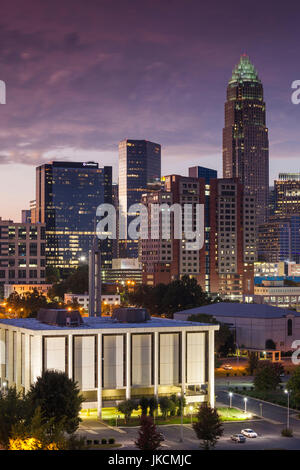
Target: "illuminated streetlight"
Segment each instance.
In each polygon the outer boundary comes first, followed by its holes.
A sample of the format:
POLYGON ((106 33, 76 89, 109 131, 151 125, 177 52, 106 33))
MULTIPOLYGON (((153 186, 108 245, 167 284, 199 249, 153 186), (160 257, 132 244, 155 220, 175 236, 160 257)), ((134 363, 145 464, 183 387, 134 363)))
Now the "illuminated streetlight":
POLYGON ((244 411, 246 414, 247 410, 247 399, 245 396, 244 401, 245 407, 244 411))
POLYGON ((232 408, 232 397, 233 393, 231 392, 229 392, 230 404, 230 408, 232 408))
POLYGON ((287 417, 287 429, 289 429, 289 401, 290 391, 286 389, 284 391, 285 394, 286 392, 288 399, 287 417))

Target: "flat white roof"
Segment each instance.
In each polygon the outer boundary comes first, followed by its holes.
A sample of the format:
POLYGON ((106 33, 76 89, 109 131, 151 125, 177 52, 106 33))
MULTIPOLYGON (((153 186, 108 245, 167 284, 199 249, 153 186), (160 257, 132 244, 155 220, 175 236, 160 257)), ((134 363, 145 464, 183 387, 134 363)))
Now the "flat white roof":
POLYGON ((113 330, 122 329, 153 329, 160 328, 169 329, 185 327, 185 328, 194 327, 209 329, 219 329, 218 325, 214 325, 206 323, 193 322, 189 321, 166 319, 165 318, 151 317, 150 321, 138 323, 123 323, 114 321, 110 318, 96 317, 83 317, 83 324, 79 326, 59 326, 43 323, 34 318, 0 319, 0 326, 7 326, 20 328, 28 330, 41 331, 64 331, 69 330, 81 332, 83 331, 100 329, 102 330, 115 329, 113 330))

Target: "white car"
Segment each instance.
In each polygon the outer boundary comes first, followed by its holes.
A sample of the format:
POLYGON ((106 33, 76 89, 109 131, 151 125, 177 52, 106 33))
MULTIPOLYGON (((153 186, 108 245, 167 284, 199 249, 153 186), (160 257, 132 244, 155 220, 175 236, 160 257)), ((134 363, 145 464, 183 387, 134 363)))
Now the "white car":
POLYGON ((241 431, 241 435, 242 434, 247 437, 250 438, 256 438, 258 436, 256 432, 255 432, 251 429, 244 429, 241 431))

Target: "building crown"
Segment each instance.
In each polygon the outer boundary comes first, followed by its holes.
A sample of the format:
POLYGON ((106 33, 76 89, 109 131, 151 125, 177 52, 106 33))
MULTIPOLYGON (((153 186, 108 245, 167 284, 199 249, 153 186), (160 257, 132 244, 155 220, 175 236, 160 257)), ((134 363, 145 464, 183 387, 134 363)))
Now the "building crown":
POLYGON ((254 82, 261 83, 261 81, 258 76, 258 74, 254 66, 250 61, 248 55, 244 54, 240 57, 240 62, 236 65, 232 72, 232 75, 228 83, 230 84, 246 82, 250 82, 248 81, 254 82))

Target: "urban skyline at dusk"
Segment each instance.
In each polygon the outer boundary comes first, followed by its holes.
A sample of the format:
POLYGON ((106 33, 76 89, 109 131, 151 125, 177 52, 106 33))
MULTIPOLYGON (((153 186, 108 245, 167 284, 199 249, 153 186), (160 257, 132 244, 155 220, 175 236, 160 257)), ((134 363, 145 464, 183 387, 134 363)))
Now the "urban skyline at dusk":
POLYGON ((293 3, 294 16, 269 2, 254 2, 247 14, 247 22, 242 22, 243 14, 239 2, 230 2, 231 9, 219 2, 211 6, 201 6, 194 2, 164 2, 142 2, 130 1, 114 2, 117 6, 112 10, 109 2, 73 2, 65 1, 62 5, 55 1, 46 6, 37 0, 30 1, 25 5, 17 0, 12 6, 6 5, 0 28, 0 77, 7 85, 7 104, 0 106, 1 149, 0 158, 2 176, 1 195, 1 217, 20 220, 20 210, 29 206, 29 201, 34 198, 35 167, 52 160, 86 161, 93 160, 101 165, 113 165, 113 179, 117 182, 118 142, 125 138, 146 139, 162 145, 162 175, 174 173, 186 175, 188 166, 200 165, 218 169, 218 177, 222 177, 222 129, 224 125, 224 105, 228 80, 242 53, 246 52, 256 68, 264 86, 270 146, 270 185, 282 170, 298 171, 298 156, 300 141, 298 134, 299 107, 291 103, 291 83, 299 78, 297 62, 296 11, 293 3))

